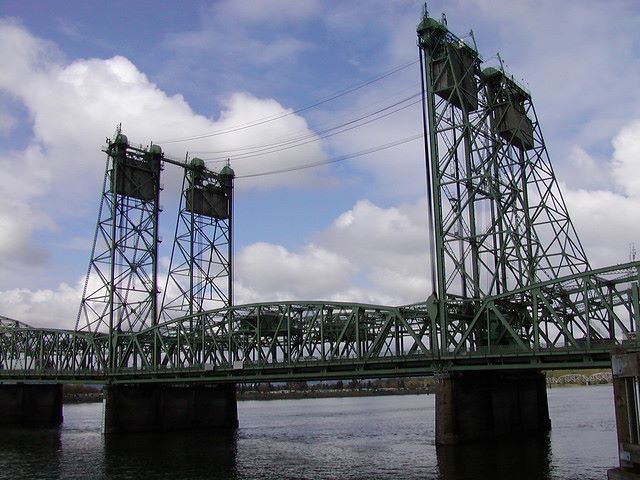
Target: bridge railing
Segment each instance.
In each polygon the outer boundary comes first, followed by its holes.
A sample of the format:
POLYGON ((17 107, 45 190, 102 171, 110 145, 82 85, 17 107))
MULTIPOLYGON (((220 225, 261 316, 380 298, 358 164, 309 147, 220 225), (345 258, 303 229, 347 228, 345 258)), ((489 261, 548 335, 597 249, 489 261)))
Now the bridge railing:
POLYGON ((0 375, 5 376, 12 372, 16 373, 25 372, 45 374, 87 375, 93 373, 100 374, 108 367, 108 355, 109 337, 105 334, 97 334, 83 333, 70 330, 44 329, 34 328, 18 322, 12 325, 7 323, 0 324, 0 375))
POLYGON ((594 270, 532 285, 528 287, 487 298, 476 306, 470 306, 460 301, 458 312, 463 312, 466 306, 468 314, 449 317, 450 330, 442 342, 456 355, 473 353, 482 354, 508 350, 533 355, 539 352, 555 350, 578 351, 610 350, 613 346, 625 343, 638 344, 636 333, 640 324, 640 309, 639 305, 640 261, 594 270))
POLYGON ((255 372, 300 369, 356 368, 412 361, 424 364, 439 362, 484 364, 514 357, 527 360, 607 353, 615 346, 624 343, 640 346, 636 334, 639 324, 639 281, 640 261, 565 277, 488 298, 478 304, 453 298, 448 301, 447 332, 440 330, 437 300, 401 307, 332 302, 282 302, 235 306, 174 319, 136 333, 96 333, 36 328, 5 318, 0 319, 0 378, 24 375, 93 376, 167 372, 251 370, 255 372))
POLYGON ((122 354, 118 356, 119 367, 163 368, 178 369, 200 367, 204 369, 314 364, 318 362, 365 361, 379 358, 412 355, 431 356, 435 354, 424 328, 424 312, 417 307, 407 309, 360 304, 313 302, 286 302, 239 306, 211 311, 172 320, 123 339, 122 354))

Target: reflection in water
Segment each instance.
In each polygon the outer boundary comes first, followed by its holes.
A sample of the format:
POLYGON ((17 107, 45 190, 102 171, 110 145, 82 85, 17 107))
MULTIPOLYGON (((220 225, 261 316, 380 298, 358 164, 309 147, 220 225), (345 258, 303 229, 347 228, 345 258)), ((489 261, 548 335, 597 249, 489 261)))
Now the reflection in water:
POLYGON ((426 395, 238 402, 240 428, 235 432, 127 434, 104 436, 100 433, 102 405, 98 404, 65 405, 65 420, 60 430, 0 428, 0 479, 182 479, 280 480, 285 479, 333 480, 394 479, 462 480, 488 478, 495 480, 529 479, 534 480, 600 480, 606 476, 606 469, 617 465, 617 455, 612 392, 610 386, 555 389, 548 391, 553 429, 549 435, 435 448, 434 442, 434 396, 426 395))
POLYGON ((0 478, 51 479, 60 477, 61 432, 59 428, 33 428, 3 427, 0 431, 0 478))
POLYGON ((201 479, 238 479, 236 466, 237 436, 236 431, 220 431, 218 432, 186 432, 139 434, 115 434, 104 437, 104 472, 106 478, 122 478, 136 471, 136 478, 178 478, 201 479))
POLYGON ((551 464, 551 444, 549 435, 541 435, 530 438, 524 437, 512 437, 496 440, 452 446, 438 446, 436 451, 441 480, 460 480, 484 478, 501 479, 545 480, 550 478, 551 464))

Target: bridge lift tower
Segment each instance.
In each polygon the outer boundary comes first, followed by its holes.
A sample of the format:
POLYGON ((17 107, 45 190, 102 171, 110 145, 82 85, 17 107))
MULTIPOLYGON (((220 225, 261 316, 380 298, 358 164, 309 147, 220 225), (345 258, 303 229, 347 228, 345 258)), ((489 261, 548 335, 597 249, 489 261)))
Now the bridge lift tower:
MULTIPOLYGON (((440 22, 429 17, 426 10, 417 29, 421 65, 427 174, 433 292, 438 306, 437 325, 432 331, 432 344, 442 352, 480 351, 497 346, 554 345, 561 336, 567 344, 576 343, 577 334, 590 341, 601 337, 595 324, 607 322, 605 318, 593 318, 583 305, 589 302, 582 275, 590 270, 588 260, 570 219, 547 152, 530 93, 500 66, 484 68, 472 34, 468 43, 448 31, 445 16, 440 22), (564 292, 532 288, 545 282, 572 276, 576 278, 562 285, 564 292)), ((453 443, 474 437, 479 432, 496 432, 518 419, 527 418, 531 427, 544 430, 549 427, 544 378, 541 373, 509 372, 508 376, 491 372, 459 374, 441 382, 437 403, 438 443, 453 443), (524 403, 507 415, 504 407, 524 398, 524 403), (476 421, 477 428, 464 429, 459 425, 476 421)))
POLYGON ((159 234, 158 230, 160 183, 160 174, 163 167, 163 155, 159 146, 153 145, 148 149, 137 148, 129 144, 128 139, 118 128, 113 140, 109 141, 105 150, 107 162, 100 205, 99 215, 90 262, 76 324, 76 330, 107 333, 139 331, 156 324, 158 313, 157 295, 158 291, 157 279, 159 234))
POLYGON ((228 307, 233 304, 232 263, 232 196, 234 171, 226 164, 219 173, 212 172, 205 167, 204 161, 194 157, 184 172, 183 186, 168 276, 164 291, 160 317, 161 321, 223 307, 228 307))
POLYGON ((106 147, 107 161, 98 221, 90 261, 75 330, 108 335, 108 352, 103 353, 112 369, 124 366, 118 364, 132 334, 157 325, 160 321, 201 312, 207 309, 229 307, 232 302, 232 196, 234 172, 227 164, 219 173, 207 169, 203 161, 197 158, 185 163, 166 158, 157 144, 146 148, 133 146, 119 128, 106 147), (161 292, 158 283, 158 252, 160 241, 158 230, 161 172, 167 162, 185 170, 177 224, 170 265, 161 304, 157 301, 161 292))
MULTIPOLYGON (((612 349, 621 346, 640 352, 640 261, 592 270, 570 219, 548 155, 530 93, 499 65, 484 68, 472 37, 471 44, 451 33, 444 22, 429 17, 426 10, 417 29, 421 68, 433 290, 425 303, 398 307, 330 302, 282 302, 232 306, 232 219, 233 171, 227 166, 218 173, 208 170, 202 161, 180 162, 165 157, 158 146, 134 147, 119 130, 104 150, 108 155, 95 240, 75 331, 33 328, 0 318, 0 380, 40 383, 49 380, 54 423, 61 421, 61 381, 105 382, 105 431, 183 427, 238 426, 234 382, 434 374, 439 380, 436 395, 436 443, 455 443, 509 433, 546 431, 550 426, 543 369, 609 365, 612 349), (158 225, 161 171, 166 164, 178 165, 184 172, 176 234, 161 306, 158 301, 158 225)), ((621 371, 619 385, 634 403, 638 373, 621 371)), ((18 412, 17 422, 34 415, 32 410, 18 412)), ((6 395, 24 396, 27 387, 6 395)))
MULTIPOLYGON (((481 68, 481 58, 475 48, 449 32, 446 25, 425 15, 417 30, 423 70, 424 103, 428 176, 430 189, 428 201, 432 236, 431 258, 435 292, 440 302, 441 345, 449 345, 447 335, 455 335, 464 318, 453 318, 446 303, 460 304, 460 311, 472 318, 484 299, 526 287, 542 281, 555 279, 589 270, 588 260, 571 221, 552 168, 529 92, 501 68, 481 68)), ((525 293, 516 299, 521 307, 532 304, 525 293)))

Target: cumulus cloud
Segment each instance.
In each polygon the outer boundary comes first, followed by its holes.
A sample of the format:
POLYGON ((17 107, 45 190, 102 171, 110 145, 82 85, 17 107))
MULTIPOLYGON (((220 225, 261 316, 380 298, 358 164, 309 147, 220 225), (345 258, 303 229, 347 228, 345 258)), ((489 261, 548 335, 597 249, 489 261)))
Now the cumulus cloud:
POLYGON ((425 207, 422 201, 398 207, 383 208, 364 200, 358 202, 350 209, 340 215, 317 236, 316 240, 297 251, 290 251, 281 246, 260 243, 249 246, 239 252, 236 261, 237 298, 238 302, 294 299, 323 299, 343 301, 356 301, 381 304, 403 304, 425 300, 430 290, 427 278, 429 270, 425 207))
POLYGON ((0 258, 0 272, 4 269, 11 270, 17 265, 38 266, 44 264, 49 257, 49 252, 41 245, 32 239, 33 231, 44 228, 52 228, 53 222, 45 215, 32 211, 28 204, 18 202, 14 202, 6 198, 0 201, 0 258))
POLYGON ((633 197, 640 198, 640 169, 638 168, 640 163, 640 120, 638 120, 623 128, 613 140, 614 153, 612 163, 612 173, 616 182, 628 196, 633 197))
POLYGON ((581 189, 565 187, 563 191, 571 217, 582 241, 592 266, 602 266, 629 261, 630 246, 640 242, 640 173, 638 166, 640 159, 640 121, 634 121, 621 129, 612 141, 613 153, 612 158, 606 166, 600 168, 601 176, 605 185, 609 171, 613 184, 610 190, 601 188, 581 189))
MULTIPOLYGON (((180 95, 169 96, 152 83, 130 60, 121 56, 104 59, 82 59, 66 63, 53 45, 34 36, 15 21, 1 20, 0 28, 0 62, 13 67, 0 71, 0 92, 24 106, 31 122, 31 135, 25 148, 0 154, 0 168, 7 174, 0 177, 0 221, 5 228, 0 246, 0 258, 32 265, 41 263, 47 256, 44 247, 35 247, 32 236, 43 229, 66 228, 61 222, 85 214, 88 223, 94 223, 90 218, 104 168, 104 156, 98 149, 119 122, 132 142, 147 144, 150 140, 183 138, 198 134, 223 130, 269 117, 281 117, 270 129, 255 127, 249 132, 241 130, 232 135, 202 137, 187 143, 168 143, 165 149, 169 155, 182 159, 186 150, 234 152, 243 145, 259 145, 276 135, 292 132, 313 137, 304 120, 271 99, 262 99, 241 92, 228 96, 219 119, 208 118, 195 113, 180 95)), ((300 163, 300 158, 316 162, 324 157, 321 147, 313 143, 294 154, 288 152, 240 161, 232 166, 239 175, 284 168, 300 163)), ((307 171, 261 180, 261 186, 303 184, 315 174, 307 171)), ((165 181, 179 185, 175 169, 166 169, 165 181)), ((212 163, 214 170, 223 165, 212 163)))
POLYGON ((610 170, 602 165, 606 164, 606 160, 597 159, 588 153, 581 147, 574 144, 570 151, 567 164, 566 165, 560 164, 556 170, 558 177, 562 179, 569 188, 578 189, 604 189, 613 188, 613 181, 610 170))
POLYGON ((32 326, 39 327, 74 329, 79 306, 83 281, 74 286, 63 283, 56 288, 52 289, 31 290, 26 288, 8 289, 0 292, 0 311, 4 316, 23 321, 32 326))
POLYGON ((245 300, 274 300, 328 298, 337 292, 348 288, 351 276, 355 270, 349 259, 313 244, 308 245, 299 252, 291 252, 281 246, 268 244, 260 242, 246 247, 240 252, 236 261, 236 272, 241 294, 245 300))

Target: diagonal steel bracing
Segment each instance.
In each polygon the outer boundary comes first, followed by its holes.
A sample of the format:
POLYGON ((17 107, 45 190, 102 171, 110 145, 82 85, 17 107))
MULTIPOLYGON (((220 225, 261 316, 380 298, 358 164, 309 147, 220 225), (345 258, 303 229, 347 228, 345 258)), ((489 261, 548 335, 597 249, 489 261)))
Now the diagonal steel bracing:
POLYGON ((231 305, 232 301, 232 271, 231 262, 232 244, 231 240, 232 224, 232 191, 234 171, 227 165, 218 174, 207 169, 202 160, 195 158, 184 166, 183 186, 169 271, 164 291, 160 317, 164 320, 231 305))
POLYGON ((457 370, 572 368, 609 365, 611 350, 621 345, 640 351, 637 333, 640 323, 640 261, 592 270, 571 221, 554 174, 530 93, 510 76, 501 65, 484 68, 478 50, 451 33, 445 24, 425 14, 418 26, 423 92, 434 289, 425 302, 400 307, 332 302, 283 302, 232 306, 231 272, 231 172, 210 173, 201 163, 180 164, 185 174, 169 276, 164 290, 161 316, 157 311, 157 201, 161 151, 132 148, 120 131, 106 149, 109 157, 94 248, 76 331, 38 329, 0 316, 0 381, 161 382, 254 381, 432 374, 457 370))

